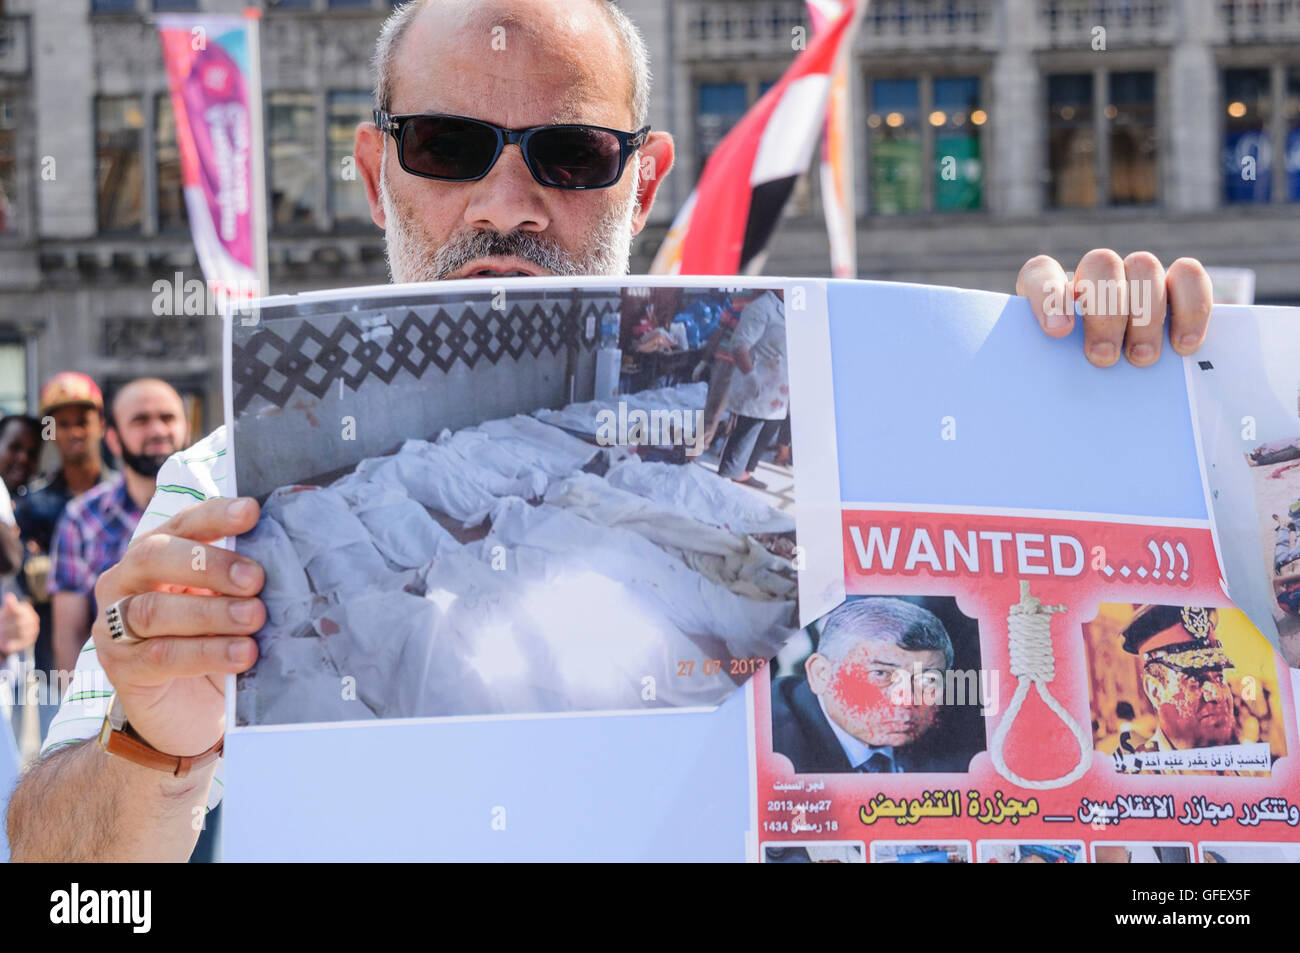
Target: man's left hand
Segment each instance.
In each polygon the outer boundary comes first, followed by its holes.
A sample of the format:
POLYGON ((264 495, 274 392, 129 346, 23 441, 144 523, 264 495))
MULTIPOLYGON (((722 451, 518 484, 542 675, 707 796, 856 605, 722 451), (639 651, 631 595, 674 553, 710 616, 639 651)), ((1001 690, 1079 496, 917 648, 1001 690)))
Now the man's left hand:
POLYGON ((1095 249, 1085 254, 1070 277, 1056 260, 1043 254, 1030 259, 1019 272, 1016 294, 1027 298, 1042 329, 1051 337, 1064 337, 1074 331, 1076 301, 1084 321, 1086 354, 1089 361, 1100 368, 1116 364, 1122 354, 1137 367, 1152 365, 1161 355, 1167 311, 1170 341, 1177 354, 1189 355, 1199 348, 1204 338, 1212 305, 1212 281, 1198 260, 1180 257, 1166 269, 1150 252, 1136 252, 1123 259, 1110 249, 1095 249))

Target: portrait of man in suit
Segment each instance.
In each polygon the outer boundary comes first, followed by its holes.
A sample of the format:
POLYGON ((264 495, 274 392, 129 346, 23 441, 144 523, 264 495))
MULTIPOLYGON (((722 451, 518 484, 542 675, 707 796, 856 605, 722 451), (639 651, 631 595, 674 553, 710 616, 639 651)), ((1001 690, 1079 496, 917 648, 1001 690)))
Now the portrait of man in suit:
POLYGON ((936 730, 942 715, 946 674, 953 668, 954 647, 946 627, 934 613, 912 602, 884 596, 848 600, 823 618, 816 648, 803 663, 802 672, 775 679, 772 684, 772 748, 792 761, 795 773, 841 773, 966 772, 972 752, 953 749, 936 730))

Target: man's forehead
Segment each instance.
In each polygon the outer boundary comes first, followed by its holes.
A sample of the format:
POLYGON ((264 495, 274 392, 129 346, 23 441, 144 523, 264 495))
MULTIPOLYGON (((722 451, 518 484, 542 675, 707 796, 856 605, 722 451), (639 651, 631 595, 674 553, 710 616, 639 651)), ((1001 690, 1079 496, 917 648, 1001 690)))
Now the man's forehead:
POLYGON ((119 394, 114 403, 118 413, 134 416, 171 412, 181 405, 181 400, 174 390, 162 383, 144 381, 131 384, 119 394))
POLYGON ((435 111, 465 115, 514 126, 559 122, 585 122, 623 127, 630 119, 631 79, 619 37, 607 19, 590 0, 512 0, 508 6, 495 0, 435 0, 413 21, 394 58, 392 111, 397 113, 435 111))
POLYGON ((858 663, 865 662, 886 665, 901 665, 910 666, 918 661, 922 664, 932 663, 942 668, 945 653, 939 649, 907 649, 888 639, 865 639, 855 644, 845 658, 858 663))

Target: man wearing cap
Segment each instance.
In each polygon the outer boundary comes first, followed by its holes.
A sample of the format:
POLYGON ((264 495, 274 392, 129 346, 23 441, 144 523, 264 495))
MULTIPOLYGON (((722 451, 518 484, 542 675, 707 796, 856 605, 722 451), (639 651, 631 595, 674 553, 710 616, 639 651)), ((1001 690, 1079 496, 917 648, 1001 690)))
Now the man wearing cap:
MULTIPOLYGON (((1199 748, 1235 744, 1235 707, 1232 692, 1223 673, 1234 665, 1215 636, 1217 610, 1195 607, 1153 606, 1143 606, 1123 631, 1124 650, 1143 658, 1142 688, 1158 719, 1157 732, 1135 751, 1148 752, 1199 748)), ((1121 745, 1127 745, 1128 737, 1121 736, 1121 745)))
POLYGON ((17 503, 15 515, 26 553, 22 576, 24 587, 40 618, 40 632, 35 649, 35 662, 38 670, 47 672, 55 668, 52 638, 52 611, 47 589, 50 560, 49 556, 57 524, 70 500, 116 475, 101 459, 100 442, 104 433, 103 400, 100 388, 86 374, 66 371, 54 374, 44 385, 39 395, 39 412, 43 427, 52 438, 61 458, 58 469, 37 482, 17 503))
POLYGON ((53 607, 53 639, 56 670, 70 672, 76 667, 78 654, 89 637, 95 613, 94 587, 100 573, 119 562, 156 488, 156 477, 167 457, 186 446, 188 429, 181 397, 168 383, 155 379, 137 379, 124 386, 113 399, 106 438, 110 448, 124 463, 124 472, 70 502, 58 524, 52 555, 53 566, 48 585, 53 607))

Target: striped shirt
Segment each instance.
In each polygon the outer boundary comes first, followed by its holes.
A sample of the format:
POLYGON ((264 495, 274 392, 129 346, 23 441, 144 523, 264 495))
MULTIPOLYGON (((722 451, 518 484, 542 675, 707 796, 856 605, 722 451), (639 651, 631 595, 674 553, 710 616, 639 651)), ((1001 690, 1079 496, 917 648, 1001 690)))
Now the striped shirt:
MULTIPOLYGON (((173 455, 167 460, 158 474, 155 494, 136 527, 133 540, 152 531, 186 507, 209 498, 229 495, 226 490, 229 474, 225 427, 221 427, 188 449, 173 455)), ((65 746, 96 737, 106 714, 113 689, 99 661, 92 637, 80 654, 72 681, 55 716, 41 750, 42 757, 65 746)), ((209 811, 220 801, 223 785, 224 761, 219 759, 208 799, 209 811)), ((227 539, 215 544, 229 549, 231 541, 227 539)))

